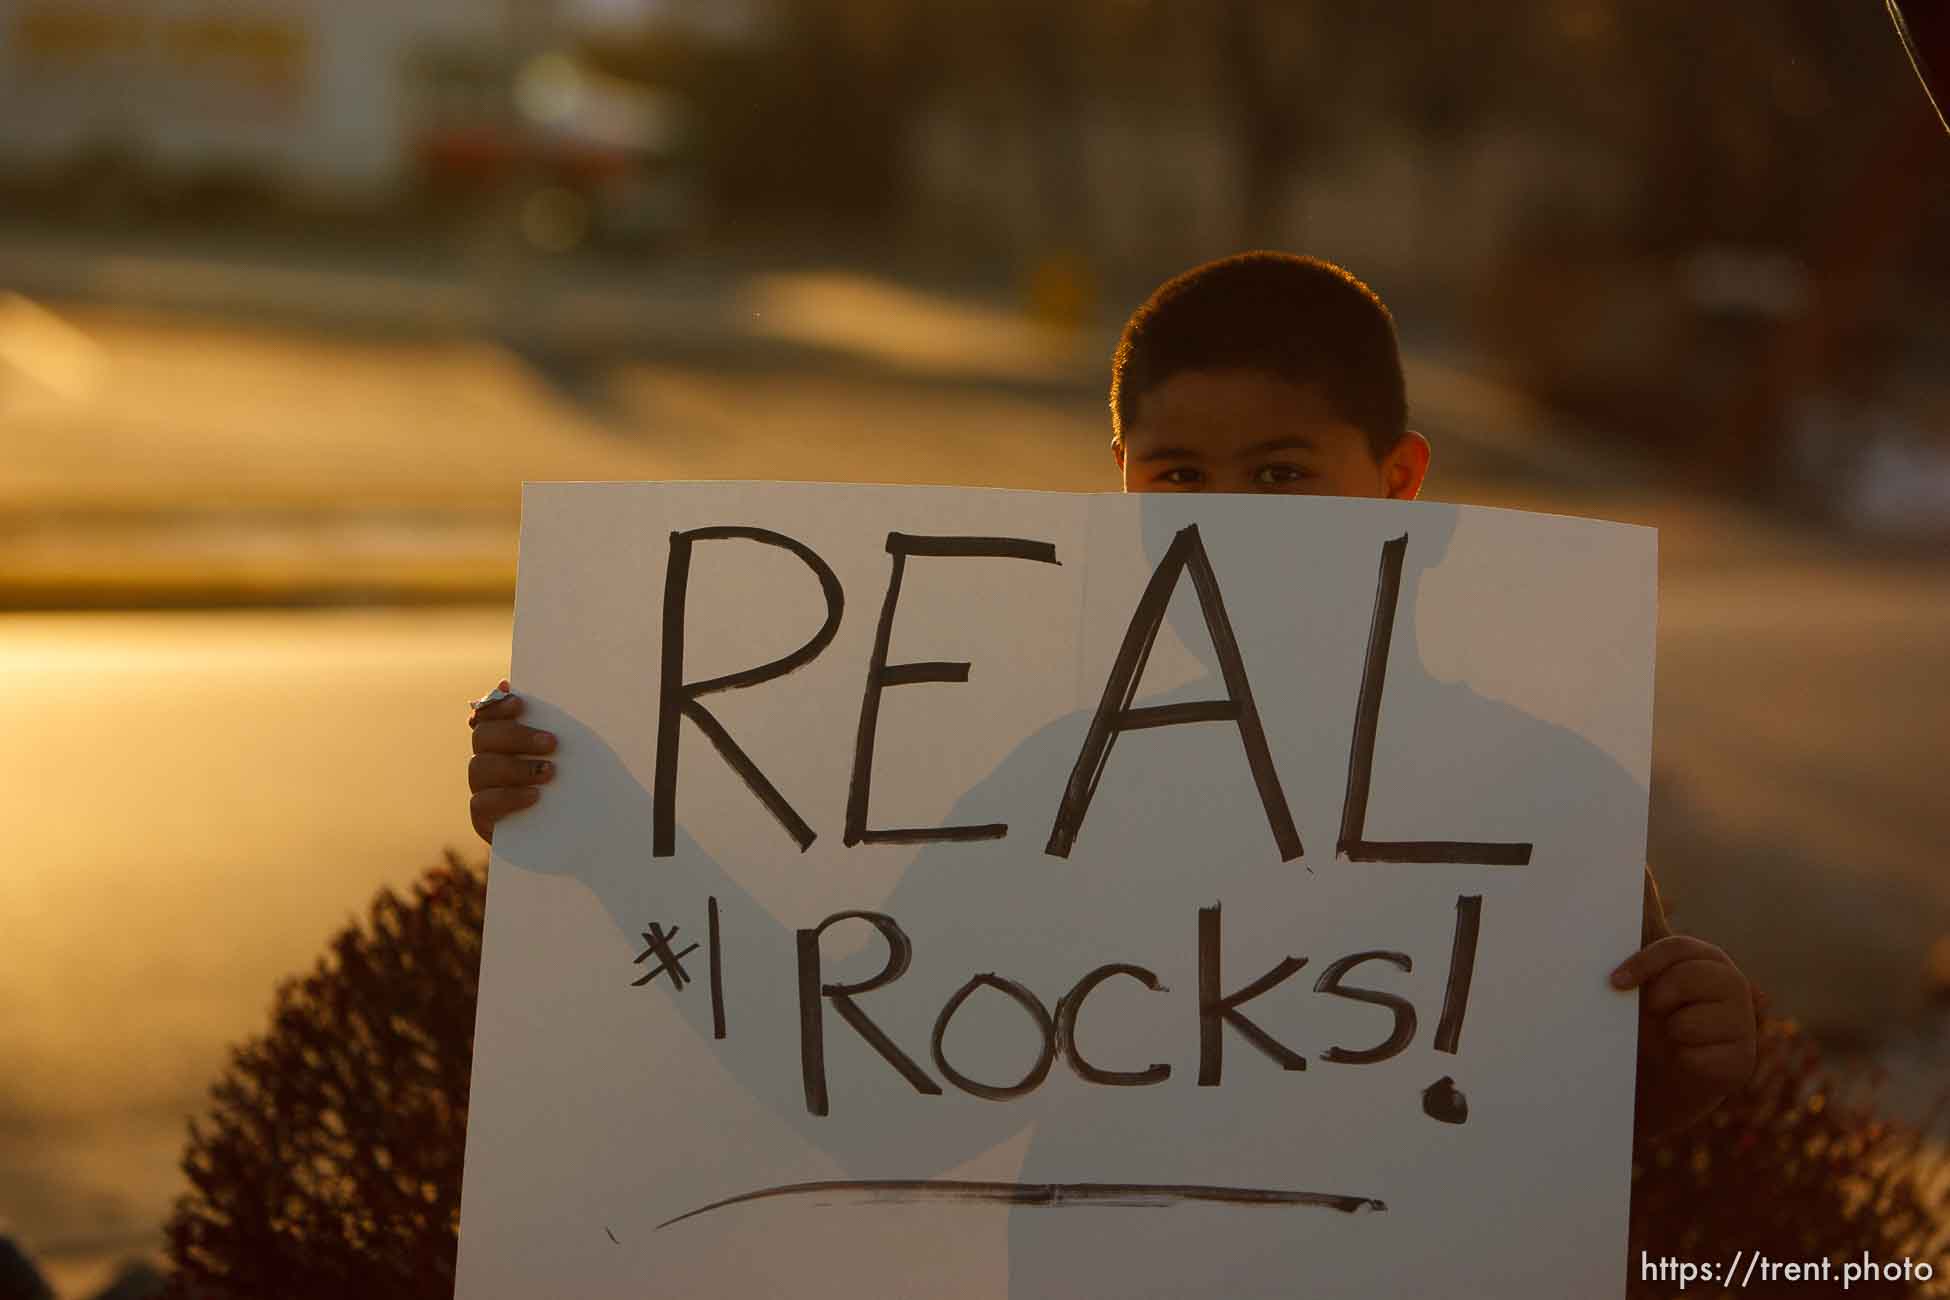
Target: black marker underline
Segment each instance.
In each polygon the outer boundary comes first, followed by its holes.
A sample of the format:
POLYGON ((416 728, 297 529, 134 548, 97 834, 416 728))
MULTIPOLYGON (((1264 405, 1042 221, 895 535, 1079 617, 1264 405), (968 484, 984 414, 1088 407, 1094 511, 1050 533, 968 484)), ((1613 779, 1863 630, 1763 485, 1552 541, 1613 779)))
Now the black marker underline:
POLYGON ((864 1192, 877 1204, 914 1201, 987 1202, 1046 1207, 1087 1204, 1157 1208, 1187 1201, 1250 1206, 1308 1207, 1331 1209, 1345 1213, 1386 1210, 1386 1205, 1376 1198, 1316 1192, 1204 1185, 1127 1183, 1028 1183, 923 1179, 915 1180, 817 1181, 783 1185, 727 1197, 657 1224, 658 1230, 721 1208, 757 1200, 838 1192, 864 1192))

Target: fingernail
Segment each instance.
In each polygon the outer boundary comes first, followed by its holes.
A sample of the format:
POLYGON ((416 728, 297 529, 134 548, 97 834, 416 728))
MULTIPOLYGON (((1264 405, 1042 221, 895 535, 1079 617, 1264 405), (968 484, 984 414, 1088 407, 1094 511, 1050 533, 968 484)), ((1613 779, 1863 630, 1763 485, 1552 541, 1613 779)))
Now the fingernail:
POLYGON ((538 760, 533 763, 533 773, 539 778, 546 778, 552 774, 553 768, 552 763, 546 760, 538 760))
POLYGON ((1627 988, 1630 984, 1630 974, 1626 967, 1621 966, 1613 971, 1610 976, 1610 981, 1615 988, 1627 988))
POLYGON ((536 733, 535 742, 540 749, 551 750, 557 745, 557 737, 552 733, 543 731, 536 733))

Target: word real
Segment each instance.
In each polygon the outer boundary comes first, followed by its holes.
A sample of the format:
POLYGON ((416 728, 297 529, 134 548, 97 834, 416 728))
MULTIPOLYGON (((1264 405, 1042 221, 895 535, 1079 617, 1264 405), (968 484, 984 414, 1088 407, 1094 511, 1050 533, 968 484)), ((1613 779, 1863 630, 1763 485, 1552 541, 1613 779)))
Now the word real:
MULTIPOLYGON (((843 588, 831 567, 807 545, 782 533, 728 524, 671 533, 662 615, 661 679, 653 792, 653 857, 675 854, 681 721, 689 718, 803 852, 817 834, 702 701, 710 695, 776 680, 815 660, 836 637, 845 605, 843 588), (760 666, 697 680, 685 680, 685 614, 694 548, 701 542, 737 539, 782 548, 810 568, 823 593, 827 614, 819 631, 796 651, 760 666)), ((1195 524, 1178 531, 1137 603, 1055 814, 1043 852, 1067 859, 1083 824, 1114 744, 1126 731, 1216 721, 1235 725, 1281 861, 1299 859, 1304 848, 1275 768, 1216 573, 1195 524), (1141 673, 1175 590, 1189 575, 1225 684, 1224 698, 1160 706, 1133 706, 1141 673)), ((1005 823, 893 829, 869 826, 870 783, 880 703, 887 688, 923 683, 966 683, 969 662, 887 663, 905 567, 911 558, 990 557, 1058 565, 1053 544, 1019 538, 919 536, 890 532, 885 540, 892 567, 866 671, 842 833, 845 845, 1000 839, 1010 830, 1005 823)), ((1364 835, 1380 707, 1408 537, 1404 534, 1382 545, 1371 628, 1358 695, 1337 854, 1353 862, 1527 865, 1533 844, 1450 841, 1373 842, 1364 835)))

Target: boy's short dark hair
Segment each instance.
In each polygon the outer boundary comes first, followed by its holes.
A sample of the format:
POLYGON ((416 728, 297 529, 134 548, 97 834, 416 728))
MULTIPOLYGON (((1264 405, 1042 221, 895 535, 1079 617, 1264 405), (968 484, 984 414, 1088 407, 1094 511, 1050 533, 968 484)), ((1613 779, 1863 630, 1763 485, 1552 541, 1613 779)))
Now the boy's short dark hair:
POLYGON ((1258 250, 1196 266, 1161 285, 1129 318, 1114 355, 1110 395, 1114 444, 1120 444, 1145 395, 1179 372, 1238 369, 1260 372, 1317 391, 1342 418, 1364 431, 1377 461, 1394 448, 1406 429, 1405 389, 1394 322, 1378 295, 1346 270, 1317 258, 1258 250))

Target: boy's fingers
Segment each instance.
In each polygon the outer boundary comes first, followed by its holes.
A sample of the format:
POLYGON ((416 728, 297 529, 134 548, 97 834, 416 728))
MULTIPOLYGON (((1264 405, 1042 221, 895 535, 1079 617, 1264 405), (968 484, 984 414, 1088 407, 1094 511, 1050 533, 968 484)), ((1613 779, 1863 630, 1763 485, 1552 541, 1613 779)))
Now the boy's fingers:
POLYGON ((1745 1042, 1750 1030, 1750 1021, 1736 1009, 1724 1003, 1701 1003, 1681 1007, 1665 1020, 1664 1029, 1668 1040, 1684 1049, 1745 1042))
POLYGON ((1714 946, 1691 936, 1676 935, 1659 940, 1640 950, 1617 967, 1611 975, 1611 983, 1617 989, 1629 989, 1647 983, 1669 968, 1683 961, 1702 959, 1731 964, 1725 954, 1714 946))
POLYGON ((507 684, 504 680, 494 692, 470 702, 469 723, 470 729, 488 720, 512 718, 520 715, 524 707, 522 697, 507 692, 507 684))
POLYGON ((474 730, 472 734, 472 749, 475 754, 543 754, 552 752, 556 746, 556 739, 552 733, 507 720, 481 722, 474 730))
POLYGON ((473 795, 470 801, 470 816, 474 830, 483 840, 492 844, 494 824, 509 814, 532 805, 539 797, 539 791, 533 787, 515 787, 486 790, 473 795))
POLYGON ((1737 970, 1727 963, 1703 958, 1690 958, 1667 968, 1645 986, 1642 1004, 1644 1010, 1653 1014, 1661 1014, 1692 1004, 1737 1000, 1745 982, 1737 970))
POLYGON ((1752 1046, 1743 1042, 1723 1042, 1707 1046, 1682 1048, 1675 1053, 1676 1058, 1689 1072, 1703 1077, 1722 1081, 1730 1086, 1741 1086, 1752 1077, 1755 1066, 1755 1053, 1752 1046))
POLYGON ((469 720, 470 727, 490 720, 514 718, 523 712, 525 705, 522 697, 510 695, 498 698, 488 697, 470 707, 469 720))
POLYGON ((532 786, 547 782, 554 774, 554 766, 550 761, 499 754, 477 754, 469 760, 468 775, 470 790, 476 793, 499 788, 532 786))

